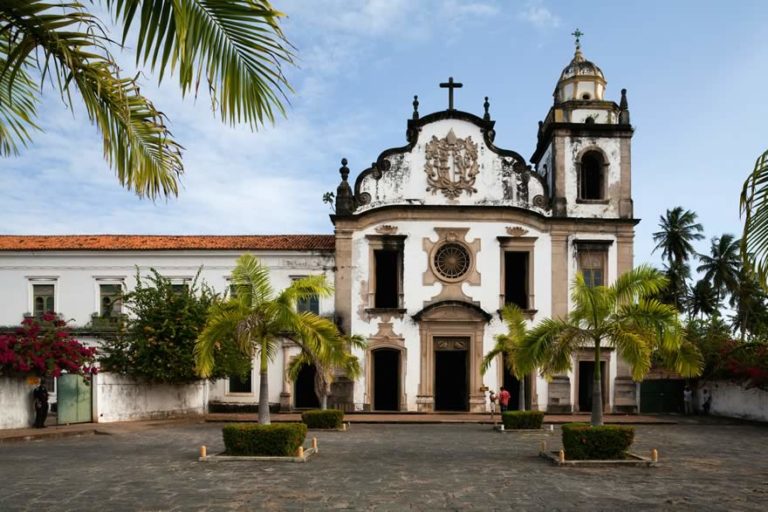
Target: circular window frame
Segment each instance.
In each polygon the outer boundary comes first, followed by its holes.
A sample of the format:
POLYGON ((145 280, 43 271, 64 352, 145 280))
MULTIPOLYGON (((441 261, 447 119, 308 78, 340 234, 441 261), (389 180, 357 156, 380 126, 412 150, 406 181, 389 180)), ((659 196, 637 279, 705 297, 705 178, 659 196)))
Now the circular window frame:
POLYGON ((434 275, 441 281, 449 283, 454 283, 466 280, 471 274, 474 268, 474 260, 473 253, 469 246, 457 240, 447 240, 435 246, 430 257, 430 267, 434 275), (458 248, 466 255, 467 262, 464 271, 454 277, 447 276, 441 272, 438 266, 437 260, 442 251, 451 246, 458 248))

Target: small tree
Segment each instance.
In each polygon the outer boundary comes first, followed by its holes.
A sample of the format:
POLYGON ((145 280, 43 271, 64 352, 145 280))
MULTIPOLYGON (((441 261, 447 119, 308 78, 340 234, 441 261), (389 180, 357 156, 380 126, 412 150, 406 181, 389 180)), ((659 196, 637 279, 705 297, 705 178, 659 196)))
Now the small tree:
POLYGON ((499 355, 503 355, 508 370, 517 378, 520 383, 519 390, 519 406, 520 410, 525 410, 525 387, 524 382, 525 374, 516 363, 517 359, 517 353, 527 333, 527 329, 524 316, 520 308, 512 304, 508 304, 501 311, 502 318, 506 324, 508 331, 506 334, 502 334, 495 336, 496 344, 493 349, 484 356, 481 367, 481 371, 484 376, 494 359, 499 355))
POLYGON ((641 266, 620 276, 613 285, 591 287, 586 284, 582 275, 578 274, 573 282, 571 294, 574 306, 566 319, 546 319, 532 329, 516 352, 516 365, 522 374, 539 368, 543 375, 548 376, 570 370, 573 352, 582 348, 593 349, 595 361, 591 422, 593 426, 602 425, 602 392, 600 368, 601 347, 608 346, 615 348, 618 355, 631 365, 634 380, 641 380, 650 368, 652 355, 657 352, 664 364, 687 378, 700 374, 702 364, 700 355, 696 348, 685 340, 676 309, 653 298, 667 285, 667 279, 657 270, 648 266, 641 266))
MULTIPOLYGON (((193 281, 186 285, 175 284, 152 268, 148 276, 142 276, 137 272, 135 289, 122 297, 123 304, 130 313, 115 338, 105 341, 101 363, 105 370, 155 382, 172 383, 188 383, 200 378, 195 372, 194 351, 195 343, 204 326, 209 308, 220 299, 212 289, 203 282, 199 282, 199 272, 193 281)), ((231 351, 223 351, 218 358, 219 364, 211 374, 210 378, 219 378, 229 375, 248 375, 249 363, 231 351)))
POLYGON ((258 356, 260 376, 259 405, 259 423, 270 424, 268 397, 268 367, 281 345, 283 339, 291 339, 304 351, 314 354, 322 354, 328 350, 328 345, 335 342, 339 335, 338 330, 333 322, 310 312, 298 313, 296 309, 296 301, 331 295, 332 289, 326 282, 324 276, 311 276, 294 281, 289 287, 278 293, 273 290, 269 278, 269 269, 261 264, 254 255, 246 254, 239 258, 231 276, 231 281, 236 293, 230 300, 215 303, 211 306, 207 323, 195 347, 196 370, 201 377, 209 377, 214 370, 218 353, 221 349, 236 351, 249 361, 258 356))
POLYGON ((317 351, 313 352, 303 348, 299 355, 293 359, 288 368, 288 377, 293 380, 297 379, 302 367, 306 365, 314 365, 316 369, 314 384, 314 389, 319 401, 322 410, 327 409, 327 400, 331 393, 331 385, 335 381, 336 371, 340 372, 350 379, 355 379, 361 374, 361 370, 358 358, 350 353, 350 348, 363 348, 367 345, 363 337, 355 335, 353 336, 340 336, 331 340, 317 351))
POLYGON ((20 328, 13 334, 0 335, 0 374, 30 374, 42 377, 48 376, 59 377, 63 372, 81 375, 87 380, 98 371, 95 365, 96 353, 95 348, 85 346, 71 336, 65 322, 51 312, 43 314, 41 318, 28 317, 23 320, 20 328))

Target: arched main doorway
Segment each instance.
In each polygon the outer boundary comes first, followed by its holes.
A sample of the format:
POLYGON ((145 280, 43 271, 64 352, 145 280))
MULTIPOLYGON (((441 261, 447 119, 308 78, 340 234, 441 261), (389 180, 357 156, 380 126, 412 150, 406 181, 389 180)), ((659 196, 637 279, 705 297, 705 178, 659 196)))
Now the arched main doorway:
POLYGON ((319 408, 320 404, 314 389, 314 384, 316 373, 316 367, 313 365, 303 365, 294 384, 294 407, 298 409, 315 408, 319 408))
POLYGON ((401 351, 396 349, 383 348, 372 351, 373 373, 373 409, 379 411, 396 411, 400 410, 400 383, 401 363, 400 359, 401 351))

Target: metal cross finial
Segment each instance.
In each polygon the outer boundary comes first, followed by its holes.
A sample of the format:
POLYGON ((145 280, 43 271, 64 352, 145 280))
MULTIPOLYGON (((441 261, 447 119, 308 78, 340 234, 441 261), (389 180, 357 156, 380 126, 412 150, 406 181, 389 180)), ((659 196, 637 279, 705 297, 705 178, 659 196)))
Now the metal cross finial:
POLYGON ((580 37, 584 35, 584 33, 580 31, 581 30, 577 28, 571 35, 572 35, 576 38, 575 40, 576 48, 580 50, 580 37))
POLYGON ((454 82, 453 77, 449 77, 448 82, 439 84, 440 88, 449 88, 449 106, 448 110, 454 110, 454 89, 463 87, 463 83, 454 82))

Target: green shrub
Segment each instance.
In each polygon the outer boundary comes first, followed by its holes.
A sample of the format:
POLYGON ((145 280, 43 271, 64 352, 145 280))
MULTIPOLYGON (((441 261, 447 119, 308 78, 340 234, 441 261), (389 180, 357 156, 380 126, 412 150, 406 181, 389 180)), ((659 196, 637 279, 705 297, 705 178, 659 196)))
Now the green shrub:
POLYGON ((231 424, 223 427, 223 439, 227 455, 289 456, 295 456, 299 447, 303 445, 307 431, 306 425, 299 423, 282 423, 269 425, 253 424, 231 424))
POLYGON ((340 410, 332 409, 326 410, 313 410, 302 412, 302 421, 306 424, 308 428, 319 429, 338 429, 342 428, 344 416, 344 412, 340 410))
POLYGON ((544 412, 540 411, 508 411, 503 413, 502 414, 502 421, 505 429, 541 429, 544 417, 544 412))
POLYGON ((604 426, 594 427, 588 424, 570 423, 562 426, 562 438, 566 459, 577 460, 589 459, 598 460, 621 459, 626 457, 626 452, 632 444, 634 437, 634 428, 630 426, 604 426))

